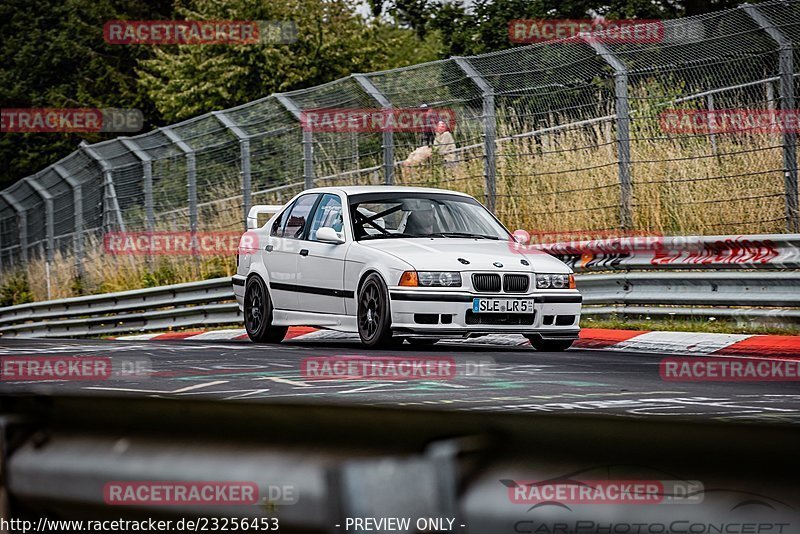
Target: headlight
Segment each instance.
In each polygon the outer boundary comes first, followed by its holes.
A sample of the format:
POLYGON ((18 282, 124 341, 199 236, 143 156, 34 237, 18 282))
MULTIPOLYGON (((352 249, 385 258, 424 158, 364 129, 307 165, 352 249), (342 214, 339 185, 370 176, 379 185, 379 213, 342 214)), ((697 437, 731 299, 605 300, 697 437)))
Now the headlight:
POLYGON ((458 287, 462 284, 460 272, 421 272, 407 271, 401 276, 400 285, 403 286, 442 287, 458 287))
POLYGON ((570 274, 541 274, 537 273, 535 276, 537 289, 575 289, 574 275, 570 274))

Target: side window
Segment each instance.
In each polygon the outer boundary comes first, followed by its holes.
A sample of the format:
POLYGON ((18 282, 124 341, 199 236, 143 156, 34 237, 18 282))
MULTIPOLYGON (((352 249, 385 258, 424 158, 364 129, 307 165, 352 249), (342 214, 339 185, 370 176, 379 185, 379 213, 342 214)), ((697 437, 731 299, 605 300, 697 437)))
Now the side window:
POLYGON ((300 197, 295 203, 289 212, 288 218, 281 236, 290 239, 298 239, 302 237, 310 212, 316 201, 319 195, 315 194, 308 194, 300 197))
POLYGON ((277 217, 273 223, 270 231, 270 235, 273 236, 278 237, 282 236, 282 231, 287 218, 288 214, 293 208, 294 204, 293 204, 287 208, 277 217))
POLYGON ((341 233, 343 225, 342 211, 342 207, 340 199, 337 195, 329 194, 324 194, 314 214, 308 237, 312 241, 316 241, 316 232, 321 227, 332 227, 337 233, 341 233))

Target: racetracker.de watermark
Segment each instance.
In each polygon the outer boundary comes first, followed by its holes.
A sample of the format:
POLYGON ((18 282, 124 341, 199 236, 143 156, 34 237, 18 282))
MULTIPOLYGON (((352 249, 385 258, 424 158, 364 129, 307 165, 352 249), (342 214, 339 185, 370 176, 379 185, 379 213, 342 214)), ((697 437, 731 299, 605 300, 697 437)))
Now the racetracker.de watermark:
POLYGON ((689 134, 734 133, 742 133, 771 134, 800 132, 800 110, 781 110, 740 108, 740 109, 706 110, 691 110, 671 109, 661 112, 659 116, 660 127, 664 133, 689 134))
POLYGON ((105 23, 103 32, 106 43, 116 45, 204 45, 214 44, 235 45, 270 44, 289 44, 295 42, 298 37, 297 24, 293 21, 210 20, 206 21, 172 20, 158 21, 138 21, 110 20, 105 23))
POLYGON ((251 253, 258 250, 258 235, 254 232, 246 232, 242 234, 238 232, 111 232, 104 235, 104 252, 113 255, 132 255, 136 256, 151 255, 200 255, 219 256, 232 255, 238 252, 245 254, 251 253))
POLYGON ((791 381, 800 381, 800 360, 763 360, 736 358, 706 357, 669 357, 661 360, 659 370, 661 378, 666 381, 683 382, 749 382, 772 381, 776 382, 791 381))
POLYGON ((332 356, 330 357, 309 357, 302 360, 301 373, 304 379, 354 380, 450 380, 460 376, 478 377, 483 376, 493 376, 496 364, 492 358, 469 359, 456 361, 455 357, 445 356, 408 357, 402 356, 371 357, 361 356, 332 356))
POLYGON ((509 242, 509 251, 518 253, 533 254, 568 250, 609 253, 628 253, 658 248, 664 241, 664 237, 655 233, 615 231, 590 231, 534 232, 518 229, 513 232, 509 242))
POLYGON ((94 108, 5 108, 0 111, 0 130, 4 133, 81 133, 104 132, 138 132, 143 128, 144 120, 142 112, 138 109, 94 108))
POLYGON ((608 43, 658 43, 664 41, 664 26, 661 20, 634 19, 611 20, 601 19, 516 19, 509 22, 508 30, 510 41, 514 43, 536 43, 554 40, 581 38, 588 41, 608 43))
POLYGON ((128 380, 137 380, 151 376, 153 372, 151 361, 146 357, 64 356, 5 356, 0 359, 0 381, 8 382, 17 381, 35 381, 58 380, 81 381, 128 380))
POLYGON ((509 502, 516 504, 537 504, 548 503, 575 504, 638 505, 675 504, 696 504, 703 501, 704 489, 701 481, 665 480, 605 480, 583 479, 560 479, 556 480, 519 482, 513 481, 502 481, 507 488, 509 502))
POLYGON ((292 485, 267 485, 260 489, 258 483, 251 481, 113 481, 103 485, 104 501, 107 505, 248 505, 263 503, 289 505, 296 504, 299 500, 299 489, 292 485))
POLYGON ((390 109, 370 108, 323 108, 306 110, 301 113, 301 123, 304 131, 323 132, 419 132, 434 131, 439 121, 444 122, 451 130, 455 127, 456 117, 454 110, 443 108, 424 108, 394 108, 390 109))
POLYGON ((220 482, 206 482, 135 481, 137 482, 109 482, 104 487, 104 502, 109 505, 131 505, 138 504, 161 505, 234 505, 257 504, 259 500, 258 485, 253 482, 230 481, 220 482))

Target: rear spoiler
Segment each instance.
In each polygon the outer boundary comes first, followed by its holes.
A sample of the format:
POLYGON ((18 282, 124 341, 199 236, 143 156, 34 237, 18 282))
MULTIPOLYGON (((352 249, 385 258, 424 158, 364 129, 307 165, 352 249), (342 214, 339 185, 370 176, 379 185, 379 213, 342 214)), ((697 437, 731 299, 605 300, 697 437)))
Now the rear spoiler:
POLYGON ((283 209, 284 205, 253 205, 249 211, 247 218, 247 229, 255 229, 259 227, 258 222, 258 215, 265 214, 274 215, 283 209))

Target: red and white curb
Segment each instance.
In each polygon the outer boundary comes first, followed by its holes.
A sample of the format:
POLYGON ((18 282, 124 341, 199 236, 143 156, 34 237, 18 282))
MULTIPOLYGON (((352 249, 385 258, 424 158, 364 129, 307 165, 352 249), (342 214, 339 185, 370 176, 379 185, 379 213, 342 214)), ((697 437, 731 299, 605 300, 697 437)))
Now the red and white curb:
MULTIPOLYGON (((581 331, 580 339, 573 345, 577 348, 597 349, 632 352, 653 352, 665 354, 776 357, 800 357, 800 336, 756 335, 679 332, 592 329, 588 328, 581 331)), ((247 340, 245 329, 224 329, 226 330, 174 332, 133 335, 116 337, 120 340, 153 340, 157 341, 172 340, 208 341, 227 340, 247 340)), ((356 335, 327 330, 318 330, 306 327, 291 327, 285 339, 301 339, 305 341, 328 340, 358 340, 356 335)), ((472 345, 512 346, 524 345, 528 343, 521 335, 493 334, 466 340, 448 340, 448 343, 462 343, 472 345)))

